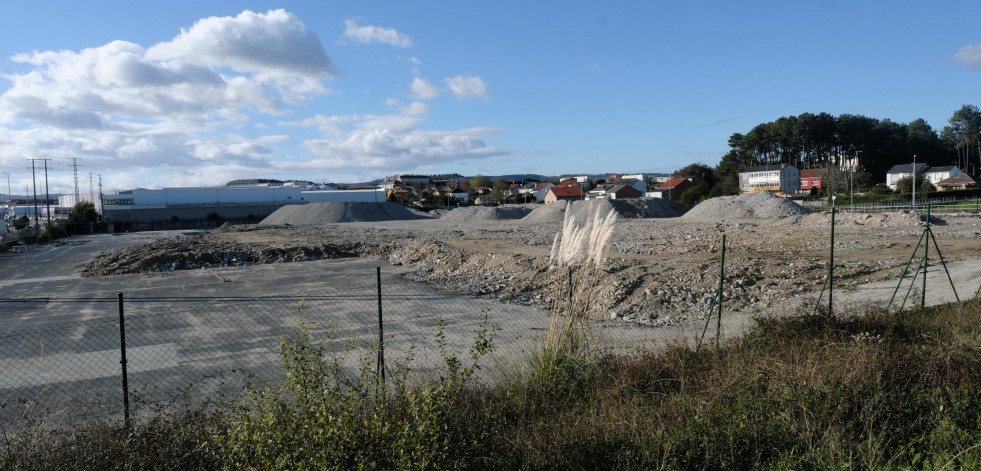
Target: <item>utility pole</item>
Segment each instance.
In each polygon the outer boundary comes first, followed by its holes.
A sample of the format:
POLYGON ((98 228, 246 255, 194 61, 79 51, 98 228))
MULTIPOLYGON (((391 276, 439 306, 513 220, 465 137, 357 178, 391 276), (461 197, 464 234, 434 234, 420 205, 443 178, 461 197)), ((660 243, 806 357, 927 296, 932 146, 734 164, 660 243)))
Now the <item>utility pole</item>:
POLYGON ((50 161, 52 159, 37 159, 44 161, 45 178, 45 182, 46 202, 45 201, 47 223, 48 221, 49 225, 51 221, 50 210, 50 196, 48 182, 48 176, 47 172, 48 168, 47 161, 50 161))
POLYGON ((32 175, 34 210, 35 232, 35 241, 37 236, 39 222, 38 217, 37 196, 36 179, 36 174, 34 161, 37 159, 29 159, 32 164, 32 175))
POLYGON ((90 197, 94 199, 93 180, 93 175, 90 171, 89 174, 90 192, 89 197, 90 197))
POLYGON ((82 159, 78 158, 71 158, 72 162, 71 166, 73 170, 74 186, 74 191, 75 201, 76 205, 79 201, 78 175, 78 167, 80 166, 77 161, 82 159))
POLYGON ((99 183, 99 203, 97 209, 98 213, 103 216, 104 221, 104 211, 103 209, 104 205, 104 201, 103 188, 101 179, 101 175, 102 174, 98 175, 99 183))

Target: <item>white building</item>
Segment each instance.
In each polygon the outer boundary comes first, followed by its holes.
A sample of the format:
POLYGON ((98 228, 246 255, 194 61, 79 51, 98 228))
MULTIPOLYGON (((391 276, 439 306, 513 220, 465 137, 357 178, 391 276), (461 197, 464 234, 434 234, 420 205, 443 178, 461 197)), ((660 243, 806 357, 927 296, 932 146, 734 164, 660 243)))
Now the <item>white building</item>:
POLYGON ((377 189, 343 190, 314 190, 302 191, 300 199, 304 201, 312 203, 331 202, 386 202, 387 191, 382 187, 377 189))
POLYGON ((930 167, 924 174, 925 179, 935 186, 941 181, 955 175, 963 173, 957 166, 942 166, 940 167, 930 167))
POLYGON ((750 167, 739 173, 739 183, 740 193, 750 193, 766 191, 774 193, 780 193, 790 195, 798 192, 800 185, 800 172, 796 167, 786 164, 777 164, 764 166, 750 167))

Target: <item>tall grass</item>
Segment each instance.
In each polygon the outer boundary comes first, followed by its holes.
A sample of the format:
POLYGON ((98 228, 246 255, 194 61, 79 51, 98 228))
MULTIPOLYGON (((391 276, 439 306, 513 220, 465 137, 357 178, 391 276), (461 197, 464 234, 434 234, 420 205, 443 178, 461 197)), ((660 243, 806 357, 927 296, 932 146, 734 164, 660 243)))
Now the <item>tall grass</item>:
POLYGON ((556 272, 551 319, 537 363, 537 369, 547 371, 557 366, 560 362, 574 358, 583 353, 588 341, 588 322, 598 291, 598 277, 593 275, 605 268, 605 258, 617 217, 616 211, 610 210, 605 216, 597 209, 587 216, 583 224, 578 224, 567 207, 561 232, 554 237, 549 267, 556 272))
MULTIPOLYGON (((373 371, 364 371, 360 378, 334 370, 332 355, 307 337, 284 343, 284 356, 292 375, 281 388, 265 391, 231 414, 167 417, 126 430, 122 426, 98 425, 41 437, 39 432, 10 438, 14 447, 0 456, 0 469, 641 469, 896 469, 981 469, 981 298, 969 302, 898 313, 877 310, 834 317, 806 316, 764 320, 751 332, 716 349, 696 351, 681 345, 660 352, 633 356, 593 355, 582 360, 584 368, 563 368, 563 382, 548 376, 483 386, 466 382, 473 358, 447 362, 440 377, 425 385, 378 389, 373 371), (45 444, 28 450, 17 443, 45 444)), ((477 341, 477 358, 487 344, 477 341)))

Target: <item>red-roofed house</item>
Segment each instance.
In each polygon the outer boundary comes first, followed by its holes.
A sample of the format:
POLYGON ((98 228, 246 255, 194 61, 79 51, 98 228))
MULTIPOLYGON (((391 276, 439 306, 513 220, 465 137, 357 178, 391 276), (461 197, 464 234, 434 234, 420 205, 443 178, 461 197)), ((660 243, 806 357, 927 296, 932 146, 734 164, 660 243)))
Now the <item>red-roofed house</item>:
POLYGON ((544 198, 545 203, 552 203, 560 201, 572 201, 584 199, 585 194, 579 186, 561 186, 548 188, 544 198))
POLYGON ((539 201, 544 201, 545 196, 548 189, 556 187, 556 185, 550 182, 545 182, 538 185, 532 190, 531 194, 539 201))
POLYGON ((800 172, 800 191, 815 191, 823 189, 823 179, 824 169, 802 169, 800 172))
POLYGON ((701 186, 703 187, 707 185, 699 176, 692 177, 681 177, 671 178, 664 182, 659 184, 654 191, 649 192, 649 195, 656 198, 662 198, 669 199, 673 201, 677 201, 685 191, 691 188, 701 186))

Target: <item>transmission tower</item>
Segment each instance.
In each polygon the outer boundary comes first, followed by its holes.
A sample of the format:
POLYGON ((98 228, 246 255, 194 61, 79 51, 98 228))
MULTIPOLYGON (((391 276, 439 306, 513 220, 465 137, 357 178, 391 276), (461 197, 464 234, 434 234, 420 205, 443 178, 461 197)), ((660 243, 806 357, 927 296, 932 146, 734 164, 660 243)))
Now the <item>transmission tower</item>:
POLYGON ((73 170, 74 185, 74 189, 75 203, 77 204, 80 200, 79 201, 78 174, 78 169, 80 166, 77 161, 82 159, 78 158, 71 158, 72 162, 71 166, 73 170))

